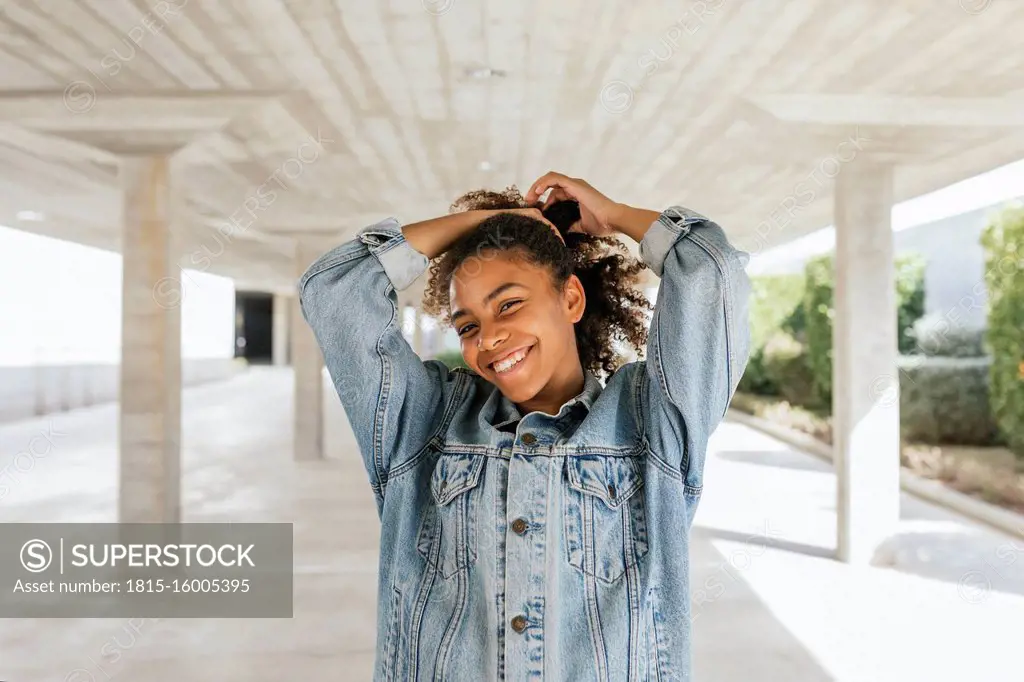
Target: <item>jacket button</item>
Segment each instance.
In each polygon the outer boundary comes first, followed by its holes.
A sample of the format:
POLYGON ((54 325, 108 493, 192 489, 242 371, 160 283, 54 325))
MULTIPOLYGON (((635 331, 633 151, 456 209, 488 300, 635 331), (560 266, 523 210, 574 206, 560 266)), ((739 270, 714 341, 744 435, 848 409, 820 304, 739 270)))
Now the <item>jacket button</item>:
POLYGON ((528 525, 526 521, 522 518, 516 518, 511 525, 512 530, 516 533, 520 535, 524 534, 526 530, 528 525))
POLYGON ((614 485, 609 485, 608 488, 608 492, 610 499, 615 499, 616 495, 616 489, 614 485))
POLYGON ((518 633, 522 633, 526 629, 527 623, 526 618, 521 615, 516 615, 511 621, 511 625, 514 631, 518 633))
POLYGON ((525 433, 521 438, 522 442, 527 445, 533 445, 537 440, 535 435, 531 433, 525 433))

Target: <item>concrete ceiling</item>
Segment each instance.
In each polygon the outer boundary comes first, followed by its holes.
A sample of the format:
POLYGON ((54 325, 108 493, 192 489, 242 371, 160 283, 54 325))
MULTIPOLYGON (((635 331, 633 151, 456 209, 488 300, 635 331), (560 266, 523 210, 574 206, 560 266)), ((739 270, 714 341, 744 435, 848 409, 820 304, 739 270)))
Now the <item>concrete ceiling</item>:
POLYGON ((0 224, 116 250, 121 232, 117 153, 173 149, 183 265, 236 277, 244 287, 290 288, 295 277, 294 238, 329 244, 388 214, 409 221, 442 214, 454 197, 472 188, 527 184, 549 168, 584 177, 615 199, 657 209, 678 202, 710 214, 751 253, 788 241, 832 221, 831 177, 840 165, 862 155, 896 164, 895 195, 899 201, 1024 157, 1024 2, 1009 0, 742 0, 509 2, 501 0, 4 0, 0 16, 0 224), (44 213, 44 220, 20 220, 23 211, 44 213))

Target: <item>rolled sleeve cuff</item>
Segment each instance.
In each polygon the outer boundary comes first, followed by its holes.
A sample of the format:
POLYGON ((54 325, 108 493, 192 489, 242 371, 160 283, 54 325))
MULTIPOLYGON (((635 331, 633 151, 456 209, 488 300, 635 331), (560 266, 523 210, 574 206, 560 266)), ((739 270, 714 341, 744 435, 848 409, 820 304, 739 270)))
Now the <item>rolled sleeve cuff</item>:
POLYGON ((379 261, 395 289, 399 291, 406 289, 425 271, 428 265, 428 258, 409 244, 402 233, 400 224, 396 218, 391 218, 361 230, 356 234, 360 240, 379 261))
POLYGON ((641 259, 660 278, 663 273, 665 261, 673 245, 681 238, 688 234, 693 225, 708 221, 706 217, 689 209, 679 206, 672 206, 663 211, 645 234, 639 245, 639 251, 641 259))

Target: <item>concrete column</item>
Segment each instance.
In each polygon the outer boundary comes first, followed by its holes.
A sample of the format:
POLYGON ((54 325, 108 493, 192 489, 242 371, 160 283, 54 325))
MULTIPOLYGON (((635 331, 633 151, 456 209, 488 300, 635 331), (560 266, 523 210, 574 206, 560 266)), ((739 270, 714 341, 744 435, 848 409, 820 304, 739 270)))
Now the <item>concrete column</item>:
POLYGON ((837 178, 835 199, 836 267, 833 374, 834 458, 838 483, 838 559, 850 563, 884 563, 887 559, 878 551, 883 542, 894 534, 899 516, 900 475, 898 382, 894 252, 891 221, 893 168, 858 159, 843 166, 837 178))
POLYGON ((272 320, 272 360, 274 366, 284 366, 288 364, 289 358, 289 328, 290 324, 289 311, 293 297, 278 294, 273 297, 272 320))
POLYGON ((123 272, 122 350, 120 371, 119 472, 119 522, 181 522, 180 468, 181 412, 181 327, 180 306, 183 294, 176 252, 172 244, 171 195, 169 183, 169 157, 163 154, 122 157, 120 174, 123 191, 123 223, 122 238, 123 272))
MULTIPOLYGON (((290 307, 291 328, 290 332, 291 354, 294 376, 294 450, 293 455, 296 460, 318 460, 324 458, 323 419, 323 377, 324 361, 314 335, 302 315, 301 308, 297 300, 290 307)), ((320 255, 320 251, 300 245, 296 248, 296 279, 320 255)))

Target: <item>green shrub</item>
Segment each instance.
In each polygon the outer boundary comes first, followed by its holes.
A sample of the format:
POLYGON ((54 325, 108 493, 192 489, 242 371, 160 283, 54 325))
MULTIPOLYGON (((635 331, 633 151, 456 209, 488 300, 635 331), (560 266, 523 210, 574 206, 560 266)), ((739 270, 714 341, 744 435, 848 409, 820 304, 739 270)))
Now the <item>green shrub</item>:
POLYGON ((813 388, 813 376, 810 371, 806 356, 806 347, 789 334, 781 331, 771 337, 763 351, 766 376, 778 390, 778 394, 792 404, 806 404, 813 388))
POLYGON ((438 360, 445 364, 449 369, 453 369, 457 367, 467 368, 467 366, 460 351, 456 350, 445 350, 435 355, 434 359, 438 360))
POLYGON ((912 352, 916 344, 916 340, 912 333, 915 322, 925 315, 925 259, 917 254, 910 254, 895 258, 898 348, 900 353, 907 354, 912 352))
POLYGON ((802 275, 796 274, 757 276, 751 278, 750 320, 751 345, 762 349, 768 341, 793 314, 800 305, 803 297, 804 279, 802 275))
POLYGON ((752 348, 744 373, 741 377, 737 390, 746 393, 761 395, 777 395, 778 387, 770 380, 767 374, 764 362, 764 348, 752 348))
POLYGON ((822 405, 831 405, 832 397, 832 342, 834 310, 834 276, 833 257, 823 255, 808 262, 805 269, 805 286, 803 302, 808 368, 812 376, 811 393, 801 404, 816 403, 822 405))
MULTIPOLYGON (((803 308, 808 364, 813 375, 812 404, 829 407, 832 402, 832 341, 834 312, 834 266, 832 254, 813 259, 806 265, 803 308)), ((924 261, 920 256, 913 254, 896 257, 895 264, 898 346, 902 352, 908 352, 914 348, 916 341, 910 332, 914 323, 924 314, 924 261)))
POLYGON ((766 373, 764 348, 770 337, 781 328, 785 328, 788 322, 800 308, 803 288, 803 276, 794 274, 788 275, 756 276, 751 278, 751 292, 749 320, 751 337, 751 351, 746 370, 740 382, 739 391, 765 395, 773 395, 778 393, 779 388, 766 373))
POLYGON ((1024 458, 1024 237, 1024 207, 1016 206, 1007 209, 993 219, 982 235, 981 242, 986 254, 986 283, 989 297, 988 326, 986 341, 993 358, 990 373, 992 407, 1001 430, 1010 446, 1018 456, 1024 458))
POLYGON ((908 334, 915 342, 910 354, 944 357, 984 357, 984 329, 952 325, 940 315, 929 315, 918 320, 908 334))
POLYGON ((898 363, 900 370, 900 407, 901 433, 905 439, 933 444, 993 445, 999 442, 998 427, 992 412, 989 399, 989 380, 990 358, 956 358, 916 355, 900 357, 898 363))
POLYGON ((782 330, 789 333, 799 340, 804 340, 806 333, 806 312, 803 303, 803 286, 801 286, 801 299, 798 304, 782 324, 782 330))

